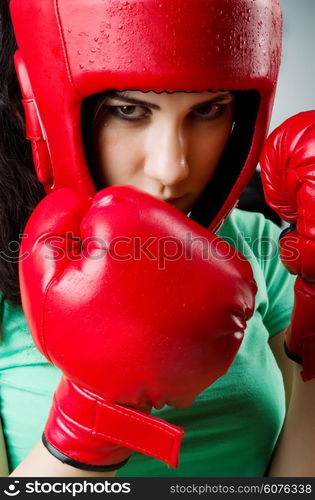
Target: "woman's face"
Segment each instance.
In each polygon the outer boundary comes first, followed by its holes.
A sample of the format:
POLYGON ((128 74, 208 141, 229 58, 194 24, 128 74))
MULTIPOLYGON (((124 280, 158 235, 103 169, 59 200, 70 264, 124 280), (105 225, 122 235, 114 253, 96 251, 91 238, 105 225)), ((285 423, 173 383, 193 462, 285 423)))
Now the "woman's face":
POLYGON ((98 174, 104 186, 123 184, 138 188, 175 206, 184 213, 189 212, 205 188, 212 176, 231 132, 233 124, 233 95, 229 92, 217 92, 189 93, 179 92, 158 94, 154 92, 125 91, 112 93, 104 98, 95 116, 93 131, 97 161, 98 174))

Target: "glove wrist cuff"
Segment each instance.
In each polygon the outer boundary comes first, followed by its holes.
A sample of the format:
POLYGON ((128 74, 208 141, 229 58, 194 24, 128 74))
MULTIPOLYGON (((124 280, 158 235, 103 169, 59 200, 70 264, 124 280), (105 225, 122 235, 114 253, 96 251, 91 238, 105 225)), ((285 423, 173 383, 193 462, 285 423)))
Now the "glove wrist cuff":
POLYGON ((112 403, 103 399, 80 387, 63 376, 54 394, 54 399, 44 431, 46 441, 61 454, 68 457, 76 462, 93 466, 118 466, 128 458, 133 451, 138 451, 162 460, 175 468, 178 464, 178 455, 183 432, 181 428, 172 425, 162 420, 148 415, 140 411, 112 403))
POLYGON ((128 461, 129 457, 122 462, 118 463, 114 465, 108 465, 98 466, 86 464, 73 459, 57 450, 46 438, 45 434, 43 432, 42 437, 42 442, 47 450, 56 458, 63 463, 70 466, 83 470, 101 472, 106 472, 113 471, 117 470, 125 465, 128 461))
POLYGON ((315 320, 314 316, 315 304, 315 284, 311 283, 306 283, 300 276, 296 280, 294 288, 295 298, 294 306, 291 320, 291 324, 287 332, 285 346, 285 351, 289 358, 297 363, 301 364, 303 368, 301 372, 302 379, 305 381, 315 378, 315 320))

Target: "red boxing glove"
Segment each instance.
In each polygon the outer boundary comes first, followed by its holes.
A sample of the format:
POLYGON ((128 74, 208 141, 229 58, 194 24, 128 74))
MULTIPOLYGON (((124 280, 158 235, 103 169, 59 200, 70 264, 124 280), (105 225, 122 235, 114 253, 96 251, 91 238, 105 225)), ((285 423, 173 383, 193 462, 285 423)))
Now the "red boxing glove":
POLYGON ((227 371, 240 347, 247 321, 253 312, 256 287, 249 263, 228 244, 165 203, 130 187, 117 186, 102 190, 90 201, 70 189, 61 189, 47 196, 34 211, 27 225, 21 251, 20 276, 23 306, 35 344, 49 361, 62 370, 63 376, 56 392, 44 433, 43 442, 57 458, 79 468, 91 470, 115 470, 136 450, 177 466, 182 429, 149 415, 152 407, 161 408, 166 404, 183 408, 191 404, 199 393, 227 371))
POLYGON ((287 120, 271 134, 267 140, 261 157, 262 177, 265 195, 267 202, 283 219, 291 224, 291 228, 283 232, 280 241, 280 255, 284 264, 292 274, 298 274, 295 284, 295 301, 291 321, 286 337, 286 351, 289 357, 302 364, 303 368, 301 374, 304 381, 315 378, 315 222, 315 111, 307 111, 294 116, 287 120))

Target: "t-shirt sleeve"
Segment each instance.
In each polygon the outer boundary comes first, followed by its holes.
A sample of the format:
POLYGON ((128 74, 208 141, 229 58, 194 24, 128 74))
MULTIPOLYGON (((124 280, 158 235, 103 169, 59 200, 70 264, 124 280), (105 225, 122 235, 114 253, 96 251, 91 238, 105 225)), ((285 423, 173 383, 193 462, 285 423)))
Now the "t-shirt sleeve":
POLYGON ((263 317, 263 321, 271 337, 276 334, 289 325, 294 301, 294 284, 296 277, 288 272, 282 263, 279 254, 278 247, 279 237, 281 233, 281 228, 269 220, 265 219, 263 230, 258 243, 259 252, 258 257, 265 279, 268 301, 268 306, 263 317))

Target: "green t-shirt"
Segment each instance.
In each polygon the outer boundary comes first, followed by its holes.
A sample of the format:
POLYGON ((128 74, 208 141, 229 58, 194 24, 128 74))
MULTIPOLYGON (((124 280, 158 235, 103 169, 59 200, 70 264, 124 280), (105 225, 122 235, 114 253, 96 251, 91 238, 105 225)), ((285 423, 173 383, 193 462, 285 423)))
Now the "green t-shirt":
MULTIPOLYGON (((118 477, 148 476, 193 477, 258 477, 264 474, 282 426, 285 412, 285 401, 282 377, 267 340, 289 324, 293 301, 293 277, 287 273, 279 259, 277 251, 279 228, 259 214, 246 212, 235 209, 217 233, 243 253, 251 263, 258 287, 254 316, 249 321, 241 347, 228 373, 202 392, 190 408, 179 410, 169 407, 152 413, 184 428, 185 432, 180 453, 180 464, 177 469, 169 468, 162 462, 139 453, 134 453, 128 464, 118 471, 118 477)), ((23 313, 20 308, 14 307, 1 299, 1 314, 2 334, 0 346, 0 414, 2 419, 10 469, 14 469, 26 456, 41 436, 51 403, 52 395, 60 377, 60 371, 48 363, 33 345, 23 313)))

